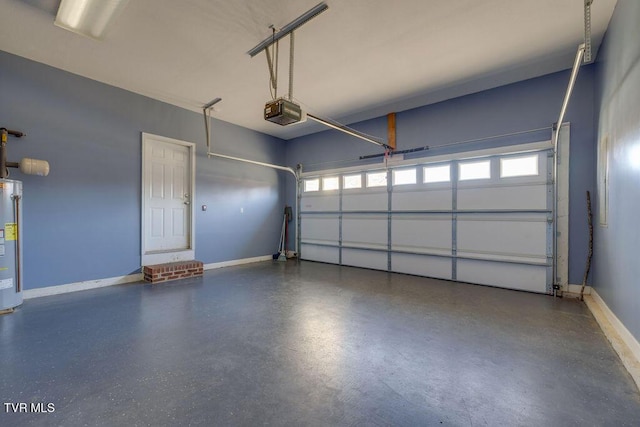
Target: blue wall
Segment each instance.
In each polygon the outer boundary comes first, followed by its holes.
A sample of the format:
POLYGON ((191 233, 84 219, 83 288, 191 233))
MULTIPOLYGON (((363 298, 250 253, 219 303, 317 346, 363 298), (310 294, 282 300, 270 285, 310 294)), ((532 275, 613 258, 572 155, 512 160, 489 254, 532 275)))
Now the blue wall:
MULTIPOLYGON (((397 132, 398 150, 429 146, 428 155, 439 155, 457 150, 466 151, 511 144, 547 140, 551 138, 551 130, 535 132, 510 138, 501 138, 449 148, 436 148, 440 145, 456 142, 548 127, 557 120, 569 78, 569 70, 398 113, 397 118, 397 132)), ((581 284, 587 253, 588 235, 585 202, 585 194, 587 190, 593 191, 595 183, 594 130, 594 66, 586 66, 581 69, 565 121, 571 122, 570 201, 570 232, 569 283, 581 284)), ((333 130, 329 130, 290 141, 287 147, 287 163, 291 166, 302 163, 306 171, 357 165, 359 156, 381 152, 379 147, 333 130)), ((352 125, 356 129, 386 139, 387 129, 386 116, 352 125)), ((287 180, 287 201, 292 204, 294 191, 287 180)))
MULTIPOLYGON (((598 140, 608 137, 610 146, 609 155, 609 203, 608 226, 599 226, 597 211, 595 217, 594 262, 594 287, 610 308, 635 337, 640 340, 640 264, 637 259, 640 252, 640 228, 637 223, 640 216, 640 26, 640 3, 636 0, 619 0, 616 7, 598 58, 597 88, 598 140)), ((602 207, 597 204, 598 213, 602 207)))
MULTIPOLYGON (((49 177, 26 176, 15 169, 11 169, 11 178, 24 181, 24 281, 27 289, 119 276, 140 271, 141 131, 196 143, 197 147, 196 193, 195 206, 208 205, 206 213, 196 208, 196 258, 206 263, 272 254, 277 249, 283 205, 284 173, 256 166, 218 159, 207 159, 203 118, 199 114, 2 52, 0 52, 0 126, 27 132, 27 138, 9 140, 9 161, 17 161, 23 157, 46 159, 52 164, 49 177)), ((213 120, 213 144, 219 152, 279 164, 284 162, 285 141, 220 121, 213 120)))
MULTIPOLYGON (((45 178, 20 175, 16 170, 12 176, 25 182, 25 283, 31 288, 123 275, 138 271, 140 264, 140 217, 141 131, 198 143, 196 198, 195 205, 208 204, 208 212, 196 211, 196 257, 207 263, 269 254, 276 250, 283 203, 294 205, 294 180, 286 173, 224 160, 206 158, 203 125, 201 115, 5 53, 0 53, 0 75, 3 92, 0 102, 0 124, 28 132, 25 140, 11 140, 10 161, 24 156, 47 159, 52 165, 52 174, 45 178)), ((436 147, 453 142, 548 127, 556 120, 570 73, 565 71, 398 113, 397 120, 399 150, 430 145, 429 155, 440 155, 454 150, 436 147)), ((332 130, 295 139, 287 142, 220 121, 213 121, 214 145, 222 153, 291 166, 302 163, 306 170, 340 167, 359 163, 358 156, 380 152, 378 147, 332 130)), ((594 108, 594 66, 582 68, 566 119, 571 122, 570 209, 570 283, 580 283, 587 251, 586 217, 584 206, 584 194, 595 187, 594 108)), ((459 151, 550 139, 551 131, 545 130, 510 138, 497 139, 459 146, 459 151)), ((358 129, 374 135, 386 136, 386 116, 352 125, 358 129)))

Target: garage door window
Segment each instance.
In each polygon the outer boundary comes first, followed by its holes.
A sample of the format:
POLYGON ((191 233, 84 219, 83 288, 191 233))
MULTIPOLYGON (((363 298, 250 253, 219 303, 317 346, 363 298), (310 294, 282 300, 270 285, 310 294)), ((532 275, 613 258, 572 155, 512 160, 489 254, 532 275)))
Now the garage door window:
POLYGON ((416 184, 416 169, 400 169, 396 170, 393 170, 393 185, 399 185, 416 184))
POLYGON ((339 179, 336 175, 336 177, 324 177, 322 180, 322 187, 324 191, 338 190, 339 188, 339 179))
POLYGON ((312 192, 319 191, 320 187, 320 184, 319 179, 315 178, 317 179, 310 179, 304 180, 304 192, 312 192))
POLYGON ((461 181, 466 180, 490 179, 491 175, 490 171, 491 169, 490 167, 491 163, 489 159, 484 161, 480 161, 460 163, 459 166, 459 178, 461 181))
POLYGON ((538 155, 529 155, 529 156, 502 158, 500 160, 500 177, 503 178, 525 176, 538 176, 538 155))
POLYGON ((423 182, 426 183, 450 182, 450 165, 446 165, 434 166, 425 166, 423 170, 423 182))
POLYGON ((362 177, 361 173, 356 175, 347 175, 343 176, 343 188, 346 189, 352 189, 361 188, 362 186, 362 177))
POLYGON ((367 187, 382 187, 387 186, 387 174, 385 170, 381 172, 377 172, 367 173, 367 187))

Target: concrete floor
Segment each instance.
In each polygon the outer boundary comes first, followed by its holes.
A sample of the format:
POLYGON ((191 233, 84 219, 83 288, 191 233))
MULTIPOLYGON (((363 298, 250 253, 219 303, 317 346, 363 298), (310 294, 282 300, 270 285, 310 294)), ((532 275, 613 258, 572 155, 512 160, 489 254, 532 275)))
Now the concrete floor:
POLYGON ((396 425, 505 426, 640 425, 640 394, 585 306, 579 301, 471 285, 314 263, 288 263, 268 262, 205 272, 205 278, 159 285, 132 284, 29 300, 15 313, 0 317, 0 391, 2 402, 54 402, 56 412, 45 414, 8 414, 0 407, 0 425, 296 425, 396 425))

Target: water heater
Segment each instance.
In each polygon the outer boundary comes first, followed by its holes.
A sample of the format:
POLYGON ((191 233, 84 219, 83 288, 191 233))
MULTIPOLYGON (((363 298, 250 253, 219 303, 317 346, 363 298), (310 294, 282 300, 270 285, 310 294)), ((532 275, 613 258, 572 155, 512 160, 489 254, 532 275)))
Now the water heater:
POLYGON ((21 206, 22 198, 22 182, 8 179, 0 179, 0 313, 12 311, 16 307, 22 304, 23 299, 22 284, 22 232, 21 228, 22 220, 21 206))
POLYGON ((25 174, 47 176, 49 172, 49 165, 46 161, 28 158, 24 158, 19 162, 7 162, 7 148, 8 136, 20 138, 26 135, 22 132, 0 127, 0 314, 12 312, 14 308, 23 303, 22 255, 22 181, 9 179, 9 168, 18 168, 25 174))

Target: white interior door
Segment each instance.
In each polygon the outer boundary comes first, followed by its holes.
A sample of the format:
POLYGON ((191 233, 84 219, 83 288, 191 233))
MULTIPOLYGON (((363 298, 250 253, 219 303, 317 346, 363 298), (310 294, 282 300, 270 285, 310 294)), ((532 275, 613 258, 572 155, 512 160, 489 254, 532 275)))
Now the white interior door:
POLYGON ((148 134, 143 134, 143 207, 142 264, 147 265, 166 262, 193 259, 194 255, 192 233, 193 227, 191 202, 193 198, 193 144, 148 134))

